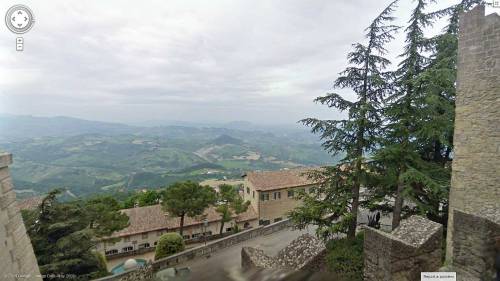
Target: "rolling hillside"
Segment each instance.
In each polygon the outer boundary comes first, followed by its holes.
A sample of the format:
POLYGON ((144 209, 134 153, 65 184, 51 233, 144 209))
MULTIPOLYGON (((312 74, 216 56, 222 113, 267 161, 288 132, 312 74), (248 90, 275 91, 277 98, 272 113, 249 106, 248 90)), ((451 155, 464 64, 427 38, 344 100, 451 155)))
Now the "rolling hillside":
POLYGON ((0 150, 8 151, 14 154, 14 163, 12 170, 15 186, 19 197, 26 197, 42 194, 53 188, 67 188, 77 196, 85 196, 97 192, 126 191, 141 188, 162 187, 179 180, 200 180, 222 178, 238 178, 245 170, 275 169, 332 163, 336 160, 324 152, 319 144, 303 133, 294 131, 277 134, 261 131, 247 131, 224 128, 199 128, 175 126, 155 127, 136 127, 118 124, 95 122, 63 117, 39 119, 35 117, 12 118, 6 121, 0 117, 0 124, 4 124, 2 128, 10 127, 11 132, 15 126, 19 129, 13 134, 2 129, 0 137, 0 150), (47 129, 40 135, 29 129, 37 126, 47 129), (51 120, 46 125, 44 120, 51 120), (76 120, 73 125, 70 120, 76 120), (78 130, 84 132, 78 135, 78 130))

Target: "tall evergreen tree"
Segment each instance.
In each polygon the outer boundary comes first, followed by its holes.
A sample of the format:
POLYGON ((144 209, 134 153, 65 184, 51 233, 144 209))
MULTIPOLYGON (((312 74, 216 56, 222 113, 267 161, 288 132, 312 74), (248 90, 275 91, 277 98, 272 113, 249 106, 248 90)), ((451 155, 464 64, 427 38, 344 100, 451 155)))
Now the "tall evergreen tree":
POLYGON ((382 174, 386 192, 379 192, 379 199, 389 194, 394 197, 392 228, 396 228, 399 224, 404 210, 404 201, 408 198, 416 207, 412 210, 439 221, 439 214, 446 202, 449 185, 452 145, 455 89, 458 16, 459 10, 473 5, 474 0, 465 0, 458 5, 432 13, 426 13, 425 9, 432 0, 416 0, 417 4, 412 13, 405 30, 406 36, 404 51, 400 56, 402 59, 396 71, 395 91, 386 100, 387 104, 384 110, 385 122, 383 147, 375 154, 374 161, 384 167, 377 171, 382 174), (449 13, 453 14, 445 34, 429 39, 424 36, 425 28, 432 26, 435 20, 449 13))
POLYGON ((423 185, 415 185, 416 188, 410 189, 408 193, 408 198, 417 204, 417 212, 426 214, 428 218, 446 225, 447 221, 447 209, 448 193, 450 185, 454 126, 454 113, 457 72, 458 30, 458 18, 460 13, 469 10, 474 6, 483 2, 482 0, 464 0, 457 4, 432 14, 439 17, 448 16, 448 24, 442 33, 429 40, 427 52, 431 53, 428 64, 417 79, 417 84, 421 85, 423 94, 418 96, 415 102, 420 112, 418 117, 415 136, 418 142, 417 150, 422 160, 427 163, 429 176, 438 184, 437 188, 427 188, 423 185))
POLYGON ((421 163, 417 152, 415 140, 416 124, 420 112, 414 101, 423 93, 421 85, 418 84, 417 79, 428 63, 428 59, 423 54, 427 47, 428 42, 424 35, 424 28, 432 24, 432 17, 424 12, 429 0, 417 0, 417 4, 412 12, 411 17, 405 30, 406 36, 404 51, 400 56, 402 59, 396 71, 395 91, 387 98, 388 105, 384 110, 386 121, 384 140, 382 144, 382 149, 377 152, 375 159, 380 163, 384 163, 386 180, 389 188, 395 187, 394 195, 395 199, 392 225, 393 229, 399 225, 404 203, 404 193, 417 181, 423 182, 422 177, 426 178, 418 169, 421 163))
MULTIPOLYGON (((360 185, 366 185, 366 176, 363 170, 363 163, 365 159, 365 154, 373 150, 377 144, 378 135, 382 120, 379 113, 380 104, 390 85, 391 74, 384 71, 391 61, 383 57, 386 53, 385 44, 393 39, 393 34, 398 28, 390 23, 394 20, 392 13, 398 1, 394 1, 387 6, 373 21, 365 31, 366 44, 357 43, 353 45, 353 51, 348 54, 348 60, 349 66, 342 72, 334 84, 335 89, 351 89, 356 95, 356 101, 350 101, 335 93, 330 93, 322 97, 318 97, 315 101, 341 111, 347 111, 348 115, 346 119, 340 120, 319 120, 312 117, 301 121, 312 128, 312 132, 319 134, 323 141, 323 147, 332 154, 345 153, 345 157, 341 160, 342 172, 338 168, 332 177, 339 172, 350 178, 349 204, 339 204, 346 209, 339 209, 331 216, 343 220, 340 224, 346 226, 347 230, 335 229, 340 232, 347 232, 348 238, 354 238, 357 224, 357 218, 359 203, 360 185)), ((313 204, 314 200, 323 200, 321 196, 313 196, 309 199, 305 193, 302 197, 305 201, 313 204)), ((335 197, 326 197, 333 200, 345 200, 344 196, 335 197)), ((317 188, 312 191, 319 193, 326 191, 324 188, 317 188)), ((295 212, 294 217, 299 218, 300 214, 295 212)))

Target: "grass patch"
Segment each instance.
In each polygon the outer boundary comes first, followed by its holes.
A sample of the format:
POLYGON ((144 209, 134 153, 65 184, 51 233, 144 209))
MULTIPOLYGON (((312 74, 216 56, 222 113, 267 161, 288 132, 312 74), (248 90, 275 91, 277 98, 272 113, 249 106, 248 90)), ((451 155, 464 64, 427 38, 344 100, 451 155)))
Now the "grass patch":
POLYGON ((336 279, 334 280, 342 280, 363 281, 363 248, 364 234, 359 232, 355 239, 351 240, 344 238, 330 241, 327 245, 327 264, 329 271, 333 272, 336 279))

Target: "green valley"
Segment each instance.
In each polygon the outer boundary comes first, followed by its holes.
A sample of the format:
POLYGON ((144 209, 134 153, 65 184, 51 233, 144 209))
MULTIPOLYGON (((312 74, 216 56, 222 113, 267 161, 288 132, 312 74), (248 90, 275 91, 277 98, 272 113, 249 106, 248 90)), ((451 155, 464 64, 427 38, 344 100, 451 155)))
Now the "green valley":
MULTIPOLYGON (((162 127, 138 127, 73 119, 25 117, 13 121, 12 116, 7 122, 12 126, 16 126, 15 134, 0 136, 0 149, 14 154, 14 163, 11 168, 16 190, 19 198, 35 196, 46 193, 53 188, 65 188, 78 197, 85 197, 94 193, 104 193, 127 192, 135 189, 164 187, 174 182, 188 179, 199 181, 207 179, 238 178, 247 170, 268 170, 333 163, 335 160, 321 149, 320 144, 305 130, 284 130, 279 133, 272 133, 268 131, 249 131, 227 128, 166 126, 162 127), (40 133, 41 137, 33 137, 31 128, 39 128, 44 126, 50 127, 50 136, 40 133), (74 130, 69 133, 63 128, 70 125, 74 130), (79 125, 83 134, 77 134, 79 125), (66 120, 58 125, 58 120, 66 120)), ((11 132, 13 128, 1 132, 11 132)))

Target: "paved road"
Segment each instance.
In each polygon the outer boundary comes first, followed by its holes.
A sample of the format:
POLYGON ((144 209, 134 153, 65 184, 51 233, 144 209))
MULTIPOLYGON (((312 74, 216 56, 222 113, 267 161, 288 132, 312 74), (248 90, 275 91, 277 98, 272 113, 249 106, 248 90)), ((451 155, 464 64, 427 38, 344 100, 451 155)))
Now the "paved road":
POLYGON ((267 255, 275 256, 280 250, 286 246, 293 240, 302 234, 309 233, 314 235, 314 231, 311 227, 309 230, 303 230, 303 231, 287 229, 269 235, 257 237, 214 253, 208 258, 199 258, 177 266, 178 267, 189 267, 191 271, 187 280, 233 280, 229 276, 239 272, 241 265, 241 248, 247 246, 256 247, 264 250, 267 255))

